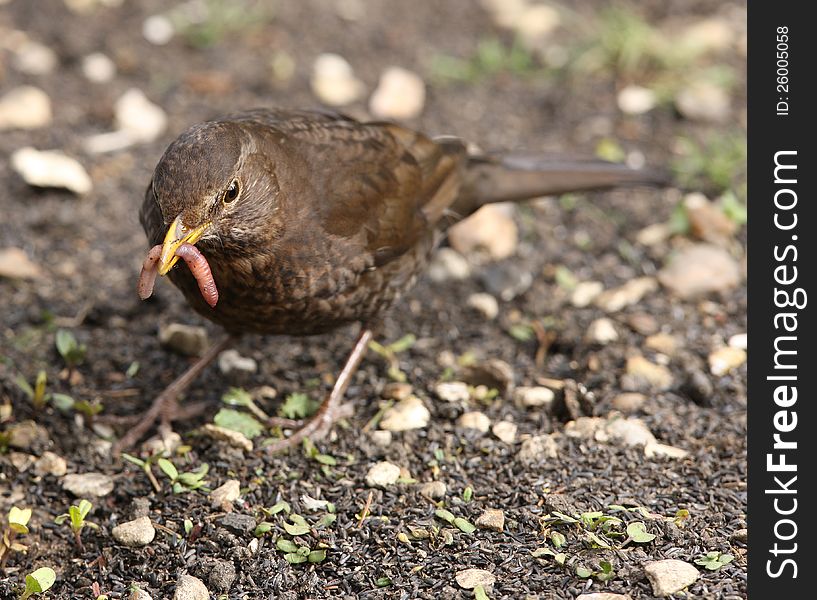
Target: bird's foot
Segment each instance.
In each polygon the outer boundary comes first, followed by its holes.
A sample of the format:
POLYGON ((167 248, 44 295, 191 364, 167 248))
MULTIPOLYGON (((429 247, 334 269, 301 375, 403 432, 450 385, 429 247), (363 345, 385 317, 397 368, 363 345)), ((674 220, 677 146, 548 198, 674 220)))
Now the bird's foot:
POLYGON ((278 418, 271 418, 266 424, 273 426, 291 428, 296 427, 295 431, 288 437, 277 441, 264 447, 268 453, 274 453, 295 447, 307 437, 313 441, 321 439, 328 435, 332 427, 338 420, 351 416, 353 412, 353 408, 351 404, 336 405, 331 403, 328 397, 313 417, 305 421, 296 421, 278 418))

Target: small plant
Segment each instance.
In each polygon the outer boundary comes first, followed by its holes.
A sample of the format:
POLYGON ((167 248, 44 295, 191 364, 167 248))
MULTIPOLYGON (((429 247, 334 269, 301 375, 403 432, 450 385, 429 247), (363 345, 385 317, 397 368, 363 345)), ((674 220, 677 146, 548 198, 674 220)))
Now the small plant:
POLYGON ((12 552, 16 552, 25 553, 28 548, 24 545, 14 541, 15 537, 19 535, 24 535, 29 532, 28 523, 32 514, 32 509, 21 509, 14 505, 9 511, 7 517, 7 525, 2 532, 2 540, 0 540, 0 569, 2 569, 12 552))
POLYGON ((74 335, 69 330, 61 329, 57 331, 55 340, 56 346, 58 352, 65 362, 67 367, 72 370, 84 361, 86 350, 86 346, 79 343, 74 335))
POLYGON ((25 600, 34 595, 40 594, 51 588, 55 582, 56 578, 56 573, 49 567, 42 567, 25 576, 25 589, 19 600, 25 600))
POLYGON ((694 562, 699 565, 703 566, 708 570, 713 571, 717 571, 734 560, 734 556, 730 554, 717 551, 711 551, 694 560, 694 562))
POLYGON ((289 419, 302 419, 311 416, 317 409, 319 404, 310 398, 307 394, 301 393, 294 393, 287 396, 284 402, 279 408, 278 412, 279 416, 289 419))
POLYGON ((149 456, 147 459, 143 460, 137 457, 122 452, 122 458, 140 467, 144 471, 156 492, 161 492, 161 487, 152 470, 152 465, 160 458, 156 455, 149 456))
POLYGON ((196 471, 180 473, 174 464, 169 460, 165 458, 160 458, 156 461, 159 467, 171 481, 173 493, 176 494, 197 490, 204 487, 207 483, 205 478, 209 470, 209 465, 206 463, 202 464, 196 471))
POLYGON ((403 383, 407 380, 405 373, 400 369, 397 354, 405 351, 411 348, 416 342, 416 336, 413 334, 408 334, 387 346, 384 346, 374 340, 369 343, 369 349, 385 359, 389 364, 388 375, 392 380, 403 383))
POLYGON ((55 518, 55 523, 60 525, 68 521, 75 537, 75 542, 80 552, 84 552, 84 547, 81 540, 81 533, 83 528, 87 526, 95 529, 99 527, 94 523, 85 520, 86 516, 89 514, 93 507, 90 501, 83 499, 76 505, 69 506, 69 512, 62 514, 55 518))

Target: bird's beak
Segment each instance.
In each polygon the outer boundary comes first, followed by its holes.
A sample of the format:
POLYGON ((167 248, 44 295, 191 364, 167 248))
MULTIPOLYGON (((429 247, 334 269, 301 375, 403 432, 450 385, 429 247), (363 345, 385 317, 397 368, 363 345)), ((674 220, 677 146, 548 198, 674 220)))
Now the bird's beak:
POLYGON ((211 223, 207 222, 189 231, 183 224, 180 215, 171 224, 165 237, 163 242, 158 271, 159 275, 164 275, 175 265, 179 258, 176 254, 176 250, 184 243, 189 243, 194 245, 204 234, 206 230, 210 227, 211 223))

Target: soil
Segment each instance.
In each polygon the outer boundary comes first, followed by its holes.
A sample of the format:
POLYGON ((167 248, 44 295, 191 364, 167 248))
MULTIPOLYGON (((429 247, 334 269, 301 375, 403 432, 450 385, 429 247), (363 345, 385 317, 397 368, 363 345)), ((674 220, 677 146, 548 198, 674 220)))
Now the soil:
MULTIPOLYGON (((57 0, 0 5, 0 32, 18 28, 58 53, 59 67, 49 75, 21 75, 0 50, 0 94, 22 83, 38 85, 53 99, 54 122, 43 130, 2 132, 0 143, 0 247, 21 247, 45 272, 35 280, 0 279, 0 404, 11 404, 11 415, 0 430, 32 418, 49 432, 41 444, 0 454, 0 515, 14 505, 33 508, 27 554, 14 554, 0 573, 0 598, 18 598, 25 575, 40 566, 52 566, 59 576, 49 598, 93 598, 92 584, 110 598, 127 598, 134 583, 155 598, 172 598, 178 577, 186 572, 205 581, 213 598, 468 598, 454 576, 465 568, 486 569, 496 575, 489 597, 560 599, 597 591, 625 593, 636 599, 654 597, 643 565, 668 557, 691 563, 709 550, 733 554, 734 562, 701 575, 680 597, 746 598, 746 463, 746 365, 724 376, 711 375, 706 357, 729 337, 746 331, 746 286, 701 299, 680 300, 662 288, 610 316, 594 306, 575 308, 556 276, 558 266, 611 288, 661 269, 675 242, 647 248, 634 240, 642 228, 671 219, 680 191, 644 189, 587 194, 569 203, 547 198, 518 209, 521 242, 515 256, 488 267, 475 265, 472 278, 440 284, 423 279, 386 321, 380 339, 388 344, 411 332, 418 341, 397 357, 408 382, 432 414, 427 428, 396 434, 385 448, 372 439, 370 422, 381 410, 389 365, 370 352, 347 394, 355 412, 316 446, 337 461, 329 466, 300 450, 277 456, 241 451, 197 433, 212 420, 228 387, 275 387, 278 398, 257 401, 271 415, 286 396, 300 391, 320 400, 354 341, 354 328, 315 338, 245 337, 237 350, 258 362, 256 373, 224 375, 211 366, 191 388, 184 401, 209 403, 205 414, 175 426, 190 449, 172 460, 184 471, 208 463, 207 489, 237 478, 242 492, 233 512, 274 524, 261 538, 230 523, 203 491, 176 494, 156 467, 162 490, 157 493, 139 467, 111 458, 105 433, 74 411, 36 410, 15 381, 46 370, 49 391, 104 404, 104 415, 138 415, 191 361, 158 345, 157 329, 171 322, 205 326, 212 341, 224 334, 189 310, 179 293, 162 279, 152 300, 141 303, 134 290, 147 246, 136 214, 152 170, 166 145, 189 124, 251 106, 318 106, 308 84, 312 62, 320 52, 338 52, 372 90, 381 71, 394 63, 421 73, 429 84, 425 110, 411 125, 433 134, 454 133, 487 148, 593 154, 599 138, 592 128, 601 121, 626 152, 638 150, 655 166, 673 161, 673 139, 702 139, 716 127, 742 132, 740 111, 725 125, 696 124, 681 118, 669 104, 635 119, 616 110, 616 92, 625 82, 605 71, 570 77, 500 72, 461 82, 437 83, 428 72, 434 54, 473 56, 481 38, 513 39, 474 2, 371 2, 355 20, 341 19, 333 1, 271 2, 272 18, 197 48, 180 35, 164 46, 149 45, 141 35, 143 19, 167 8, 159 1, 129 2, 77 16, 57 0), (565 422, 581 416, 608 416, 614 396, 635 389, 625 375, 627 357, 641 353, 654 361, 664 360, 643 344, 651 328, 681 339, 680 350, 666 361, 674 383, 664 392, 636 386, 647 398, 636 413, 661 443, 687 450, 687 458, 646 458, 642 447, 567 436, 565 422), (562 381, 552 411, 519 407, 508 390, 491 399, 458 404, 439 400, 433 390, 441 379, 466 377, 457 365, 447 374, 445 356, 468 354, 478 366, 493 358, 510 364, 517 387, 562 381), (170 128, 159 140, 114 154, 88 155, 80 143, 86 136, 110 129, 115 99, 135 86, 168 112, 170 128), (14 452, 39 456, 48 449, 66 459, 69 473, 102 472, 114 478, 114 490, 94 503, 91 519, 99 528, 82 531, 83 551, 77 548, 69 528, 52 522, 75 501, 58 478, 15 467, 14 452), (85 197, 27 187, 6 160, 17 147, 60 148, 81 160, 93 178, 95 190, 85 197), (567 538, 565 566, 534 550, 553 548, 545 516, 555 511, 571 515, 595 511, 646 524, 656 540, 595 549, 580 524, 552 525, 567 538), (260 509, 284 501, 314 524, 327 510, 309 511, 304 495, 334 503, 336 521, 295 537, 305 546, 328 548, 320 563, 289 564, 275 538, 289 539, 281 513, 269 517, 260 509), (531 289, 500 306, 499 318, 489 321, 464 306, 470 294, 485 291, 484 274, 489 267, 532 273, 531 289), (154 541, 142 548, 128 548, 112 539, 111 528, 145 509, 159 527, 154 541), (519 425, 515 444, 456 426, 457 417, 472 409, 519 425), (118 74, 109 85, 88 84, 80 72, 81 56, 100 50, 117 62, 118 74), (473 523, 487 507, 504 511, 504 529, 465 532, 434 516, 439 506, 473 523), (66 372, 53 342, 58 328, 70 329, 88 351, 74 374, 66 372), (381 459, 403 467, 412 479, 378 489, 366 486, 366 471, 381 459), (525 463, 518 454, 525 437, 552 433, 557 455, 525 463), (537 361, 538 339, 519 340, 508 332, 521 321, 543 322, 552 337, 543 360, 537 361), (588 324, 605 315, 613 319, 620 338, 604 345, 584 341, 588 324), (294 59, 294 75, 284 83, 272 77, 271 57, 283 51, 294 59), (420 484, 437 479, 448 487, 442 502, 422 496, 420 484), (616 574, 607 581, 577 576, 577 565, 599 573, 607 560, 616 574), (610 506, 644 507, 648 513, 612 510, 610 506), (678 527, 673 521, 682 509, 690 514, 678 527), (186 518, 196 527, 192 535, 183 529, 186 518), (368 500, 371 516, 359 518, 368 500), (125 375, 135 361, 139 372, 125 375)), ((727 11, 723 2, 703 1, 679 3, 641 2, 634 7, 651 24, 700 19, 727 11)), ((581 1, 572 10, 591 15, 606 5, 581 1)), ((745 80, 737 82, 733 106, 745 102, 745 80)), ((351 115, 365 115, 365 100, 346 108, 351 115)), ((726 61, 744 78, 741 58, 726 61)))

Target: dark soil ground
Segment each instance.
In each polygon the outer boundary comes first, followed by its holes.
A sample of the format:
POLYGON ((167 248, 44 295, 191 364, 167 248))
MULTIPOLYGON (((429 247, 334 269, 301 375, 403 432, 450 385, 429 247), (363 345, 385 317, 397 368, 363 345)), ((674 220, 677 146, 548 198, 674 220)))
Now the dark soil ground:
MULTIPOLYGON (((745 285, 705 298, 682 301, 662 287, 610 316, 620 337, 604 346, 584 340, 589 323, 606 314, 597 307, 574 308, 559 272, 613 288, 639 276, 654 276, 686 234, 649 248, 635 241, 640 229, 669 220, 681 197, 679 189, 620 191, 541 201, 519 210, 520 243, 515 256, 489 268, 527 271, 534 276, 530 290, 500 306, 499 318, 490 322, 465 307, 469 295, 485 290, 482 266, 467 280, 435 284, 423 279, 386 321, 381 341, 390 343, 411 332, 418 340, 399 356, 399 366, 432 415, 427 428, 396 434, 386 448, 373 441, 367 424, 379 413, 387 363, 370 352, 348 393, 356 412, 316 446, 338 462, 330 467, 298 450, 279 456, 242 452, 195 433, 216 414, 222 394, 231 386, 276 388, 277 398, 257 401, 270 414, 295 391, 321 398, 353 342, 354 329, 311 339, 246 337, 237 349, 259 363, 256 374, 224 375, 213 365, 189 390, 187 402, 208 401, 212 408, 195 420, 175 424, 190 449, 172 460, 185 471, 209 464, 208 489, 237 478, 243 491, 234 511, 274 525, 262 538, 224 525, 221 509, 212 509, 206 492, 174 494, 160 470, 161 493, 136 466, 111 459, 109 446, 77 411, 36 410, 15 380, 46 370, 49 391, 104 404, 104 415, 138 414, 190 361, 159 346, 159 325, 175 322, 206 326, 213 341, 223 334, 189 310, 179 293, 163 280, 151 302, 138 301, 134 283, 147 246, 136 215, 152 170, 166 145, 189 124, 236 109, 265 105, 320 106, 309 86, 310 65, 321 51, 343 54, 371 91, 384 67, 398 64, 421 74, 429 86, 423 115, 409 124, 433 134, 456 133, 485 147, 593 155, 601 138, 613 139, 626 152, 641 151, 651 165, 668 165, 677 159, 677 140, 743 135, 745 84, 743 61, 734 51, 712 61, 733 73, 731 121, 716 126, 685 121, 666 101, 642 117, 626 117, 616 109, 616 92, 633 77, 608 68, 578 72, 538 67, 479 69, 461 81, 434 77, 434 56, 474 57, 481 41, 496 38, 509 48, 514 37, 472 2, 368 2, 354 21, 338 16, 337 1, 270 2, 271 16, 215 33, 204 46, 181 34, 164 46, 152 46, 140 35, 144 18, 168 8, 164 2, 145 0, 76 15, 59 0, 14 0, 0 7, 0 36, 16 28, 56 51, 60 66, 49 75, 23 75, 11 67, 10 52, 0 48, 0 94, 24 82, 39 86, 53 99, 54 123, 37 131, 3 131, 0 140, 0 247, 21 247, 44 272, 36 280, 0 280, 0 406, 7 405, 0 431, 33 418, 49 435, 33 447, 5 449, 0 458, 0 524, 11 505, 33 508, 27 554, 13 554, 0 574, 0 598, 18 598, 26 573, 45 565, 59 575, 50 598, 94 598, 93 583, 110 598, 127 598, 134 583, 155 598, 172 598, 178 577, 186 572, 206 581, 212 598, 465 598, 473 595, 455 582, 455 572, 476 566, 496 575, 490 598, 572 598, 593 590, 626 593, 636 599, 654 597, 643 565, 669 557, 691 563, 709 550, 733 554, 736 560, 713 572, 700 567, 700 579, 676 597, 746 598, 746 432, 746 365, 724 376, 711 375, 706 357, 732 335, 745 332, 745 285), (433 391, 438 381, 465 377, 457 368, 446 374, 444 353, 507 361, 517 387, 562 381, 552 412, 518 407, 509 392, 467 405, 439 401, 433 391), (689 451, 687 458, 645 458, 642 447, 570 437, 561 433, 570 418, 609 415, 613 397, 637 387, 647 399, 635 413, 662 443, 689 451), (169 114, 170 129, 157 141, 112 154, 88 155, 80 140, 111 128, 114 101, 130 87, 140 88, 169 114), (69 473, 103 472, 115 479, 114 492, 93 500, 96 529, 83 531, 84 551, 78 551, 69 529, 52 521, 76 501, 53 475, 38 476, 20 461, 49 449, 67 460, 69 473), (40 149, 60 148, 80 160, 93 177, 94 190, 85 197, 28 187, 12 170, 7 157, 27 144, 40 149), (553 525, 567 538, 565 566, 532 552, 552 544, 545 515, 554 511, 573 515, 593 511, 645 523, 654 541, 593 549, 581 524, 553 525), (308 512, 303 495, 333 502, 338 519, 297 538, 304 546, 329 548, 321 563, 289 564, 274 541, 287 535, 281 514, 266 517, 261 509, 285 501, 315 524, 327 511, 308 512), (634 385, 625 375, 627 357, 640 353, 660 361, 643 343, 651 328, 676 335, 681 349, 667 361, 674 383, 662 392, 634 385), (157 538, 144 548, 127 548, 111 538, 111 527, 133 517, 135 499, 147 499, 157 538), (464 410, 481 410, 493 421, 512 420, 519 428, 516 444, 455 425, 464 410), (505 529, 463 532, 435 516, 436 504, 473 523, 486 507, 505 511, 505 529), (90 84, 80 75, 80 58, 98 50, 115 60, 119 74, 107 85, 90 84), (75 377, 68 377, 54 343, 57 328, 69 329, 88 349, 75 377), (383 459, 405 468, 414 480, 371 491, 364 482, 369 466, 383 459), (517 455, 526 436, 553 433, 558 456, 527 463, 517 455), (507 332, 519 322, 542 322, 552 342, 537 363, 538 339, 521 340, 507 332), (292 78, 276 81, 269 63, 282 52, 295 61, 292 78), (442 501, 430 501, 419 493, 420 484, 435 480, 448 486, 442 501), (612 564, 613 578, 579 577, 577 565, 600 573, 602 560, 612 564), (220 589, 217 579, 232 566, 237 575, 228 589, 220 589), (651 515, 616 512, 608 506, 645 507, 651 515), (672 522, 680 510, 690 511, 679 527, 672 522), (359 519, 371 492, 370 517, 359 519), (183 528, 185 518, 198 527, 190 535, 183 528), (132 377, 124 374, 135 361, 140 367, 132 377)), ((703 1, 636 3, 628 8, 660 31, 719 14, 733 19, 740 6, 703 1)), ((592 22, 608 4, 581 2, 569 8, 573 19, 592 22)), ((703 178, 695 189, 717 196, 717 185, 703 178)), ((365 99, 346 108, 352 115, 365 115, 365 99)), ((740 231, 733 241, 740 253, 746 234, 740 231)), ((555 39, 570 50, 570 34, 555 39)))

